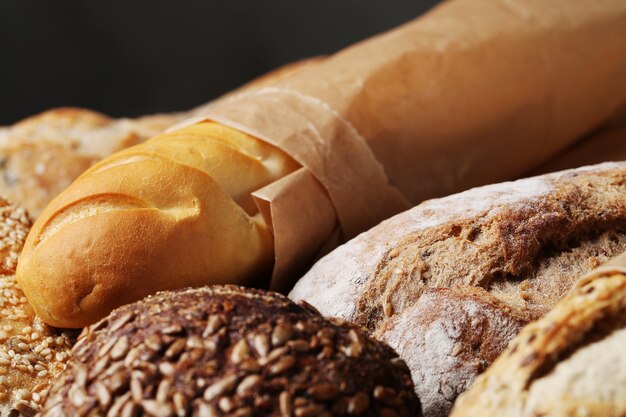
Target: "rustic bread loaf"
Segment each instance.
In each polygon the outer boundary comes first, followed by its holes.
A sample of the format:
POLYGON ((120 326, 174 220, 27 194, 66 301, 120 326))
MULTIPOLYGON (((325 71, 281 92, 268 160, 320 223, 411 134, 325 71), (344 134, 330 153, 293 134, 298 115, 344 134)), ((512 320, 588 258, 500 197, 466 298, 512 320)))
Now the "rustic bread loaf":
POLYGON ((66 370, 52 387, 41 417, 64 416, 220 416, 247 417, 260 416, 373 416, 420 417, 419 402, 413 391, 410 374, 406 366, 388 346, 364 335, 354 325, 325 319, 316 311, 297 305, 279 294, 231 286, 215 286, 171 292, 163 292, 139 302, 119 308, 105 319, 87 328, 72 351, 72 358, 66 370))
POLYGON ((306 300, 326 315, 346 319, 366 327, 376 336, 388 342, 408 362, 425 415, 446 416, 455 399, 495 357, 522 325, 545 314, 571 287, 577 277, 626 250, 626 163, 607 163, 518 181, 487 186, 437 200, 431 200, 384 222, 349 242, 321 260, 300 280, 290 295, 294 300, 306 300), (473 331, 489 337, 474 339, 473 331))
MULTIPOLYGON (((622 266, 621 271, 608 269, 584 279, 552 310, 544 317, 523 329, 491 367, 477 379, 472 389, 460 397, 452 413, 454 417, 529 416, 555 417, 559 416, 616 417, 626 415, 626 360, 624 354, 626 343, 626 270, 622 266)), ((622 262, 626 265, 626 258, 621 256, 622 262)))
POLYGON ((180 114, 146 116, 138 119, 112 119, 102 114, 88 110, 76 108, 57 108, 25 119, 10 127, 0 129, 0 195, 17 202, 28 210, 36 218, 51 199, 71 184, 79 175, 96 162, 116 151, 141 142, 160 133, 181 118, 180 114))
POLYGON ((0 198, 0 417, 14 417, 18 415, 33 416, 42 402, 51 381, 64 369, 73 340, 73 335, 51 328, 37 318, 16 281, 14 274, 18 256, 31 223, 24 210, 0 198))

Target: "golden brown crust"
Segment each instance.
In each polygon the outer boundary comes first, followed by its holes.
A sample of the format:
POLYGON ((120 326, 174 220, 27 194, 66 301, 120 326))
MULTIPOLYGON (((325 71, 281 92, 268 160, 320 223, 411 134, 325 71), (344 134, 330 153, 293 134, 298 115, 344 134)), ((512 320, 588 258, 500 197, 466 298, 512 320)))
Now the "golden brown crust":
POLYGON ((583 281, 546 316, 524 328, 492 366, 477 380, 472 389, 460 397, 452 415, 456 417, 471 416, 559 416, 617 417, 626 414, 626 363, 623 356, 623 348, 626 341, 626 274, 609 273, 583 281))
POLYGON ((273 259, 272 235, 258 213, 249 193, 296 169, 298 165, 281 151, 250 136, 207 122, 166 134, 107 158, 90 169, 50 204, 35 223, 26 243, 18 268, 18 280, 39 316, 47 323, 61 327, 83 327, 105 316, 114 308, 162 290, 218 283, 258 284, 268 275, 273 259))
MULTIPOLYGON (((38 217, 48 203, 75 180, 83 172, 98 161, 122 149, 144 142, 148 139, 161 133, 189 116, 201 114, 211 106, 210 102, 189 111, 115 119, 91 110, 71 107, 54 108, 22 120, 9 127, 0 128, 0 194, 25 207, 34 218, 38 217)), ((234 94, 248 89, 261 87, 285 78, 292 74, 321 61, 324 57, 314 57, 287 64, 260 77, 229 93, 234 94)))
POLYGON ((152 415, 174 415, 287 416, 339 416, 343 415, 417 417, 421 415, 406 366, 387 345, 365 336, 353 325, 328 321, 314 311, 297 305, 279 294, 230 286, 217 286, 162 293, 116 310, 107 318, 86 329, 73 350, 70 365, 51 389, 41 416, 72 415, 124 415, 131 410, 152 415))

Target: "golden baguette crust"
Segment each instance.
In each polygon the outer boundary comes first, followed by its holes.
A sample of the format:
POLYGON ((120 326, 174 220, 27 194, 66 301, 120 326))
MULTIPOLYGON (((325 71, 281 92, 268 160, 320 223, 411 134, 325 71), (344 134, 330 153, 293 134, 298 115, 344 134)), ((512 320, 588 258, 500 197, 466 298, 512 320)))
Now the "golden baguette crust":
POLYGON ((452 417, 475 416, 489 416, 598 417, 616 417, 626 415, 626 361, 623 356, 626 343, 626 275, 615 273, 582 282, 549 313, 543 318, 525 327, 487 371, 477 379, 471 390, 460 397, 452 413, 452 417))
POLYGON ((36 222, 26 242, 17 273, 18 279, 35 310, 45 322, 60 327, 83 327, 103 317, 114 308, 162 290, 217 283, 251 283, 269 272, 273 259, 272 236, 261 216, 256 213, 249 193, 296 169, 298 165, 283 152, 252 137, 210 122, 206 122, 154 138, 146 143, 123 151, 98 163, 78 178, 76 182, 51 202, 36 222))
MULTIPOLYGON (((0 194, 26 208, 32 217, 36 218, 53 198, 66 188, 81 174, 92 165, 115 152, 143 142, 161 133, 186 117, 203 114, 214 105, 212 101, 187 111, 150 115, 133 118, 114 119, 95 111, 79 108, 55 108, 27 118, 11 126, 0 128, 0 194)), ((262 87, 283 79, 301 70, 322 61, 323 57, 315 57, 291 63, 269 72, 227 94, 223 98, 249 89, 262 87)))

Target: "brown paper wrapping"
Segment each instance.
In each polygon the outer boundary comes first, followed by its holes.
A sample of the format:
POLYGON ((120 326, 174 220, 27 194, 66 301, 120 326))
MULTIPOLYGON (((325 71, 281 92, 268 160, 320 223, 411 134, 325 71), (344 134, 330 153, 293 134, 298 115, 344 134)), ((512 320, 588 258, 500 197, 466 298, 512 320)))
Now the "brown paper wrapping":
POLYGON ((334 207, 343 240, 422 200, 459 191, 477 185, 515 178, 553 156, 614 113, 626 100, 626 3, 622 0, 583 1, 561 0, 451 0, 420 18, 391 31, 358 44, 265 87, 216 101, 202 117, 187 120, 187 124, 208 118, 256 136, 288 152, 325 188, 322 194, 314 181, 293 178, 259 191, 264 212, 274 225, 277 262, 271 287, 282 290, 299 261, 323 246, 329 247, 328 237, 337 235, 328 216, 328 207, 334 207), (307 210, 319 206, 321 210, 301 213, 294 201, 306 201, 307 210), (273 195, 285 198, 285 208, 273 195), (285 197, 296 192, 299 199, 285 197))
POLYGON ((611 161, 621 161, 626 160, 626 106, 617 113, 617 114, 591 133, 546 163, 529 173, 529 175, 535 175, 604 162, 611 161))

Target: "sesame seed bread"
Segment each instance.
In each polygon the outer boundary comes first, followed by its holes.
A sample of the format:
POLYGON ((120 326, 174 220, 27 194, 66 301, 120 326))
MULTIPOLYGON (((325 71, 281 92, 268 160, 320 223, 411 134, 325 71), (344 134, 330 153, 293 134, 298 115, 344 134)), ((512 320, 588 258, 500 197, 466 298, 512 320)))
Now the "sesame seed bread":
POLYGON ((293 300, 306 300, 327 316, 338 317, 368 328, 373 335, 390 344, 409 365, 426 416, 446 416, 458 395, 468 388, 476 376, 485 369, 523 325, 542 316, 571 288, 577 277, 626 250, 626 162, 596 165, 517 181, 481 187, 448 197, 429 201, 384 222, 354 239, 319 261, 298 283, 290 295, 293 300))
POLYGON ((24 210, 0 198, 0 417, 23 415, 32 416, 37 411, 51 381, 64 369, 73 340, 72 335, 51 328, 38 319, 27 301, 14 276, 18 256, 31 223, 24 210))
POLYGON ((618 417, 626 415, 626 361, 623 348, 626 344, 626 273, 607 271, 580 281, 572 291, 543 318, 525 327, 487 371, 477 379, 473 387, 459 398, 452 413, 453 417, 493 416, 592 417, 618 417))
POLYGON ((115 310, 105 319, 85 329, 74 348, 67 368, 53 385, 43 407, 41 417, 62 416, 125 416, 129 415, 172 416, 270 416, 329 417, 334 416, 421 417, 418 398, 414 395, 409 370, 390 347, 363 334, 355 326, 335 320, 328 320, 312 309, 297 305, 279 294, 233 286, 215 286, 161 293, 115 310))

